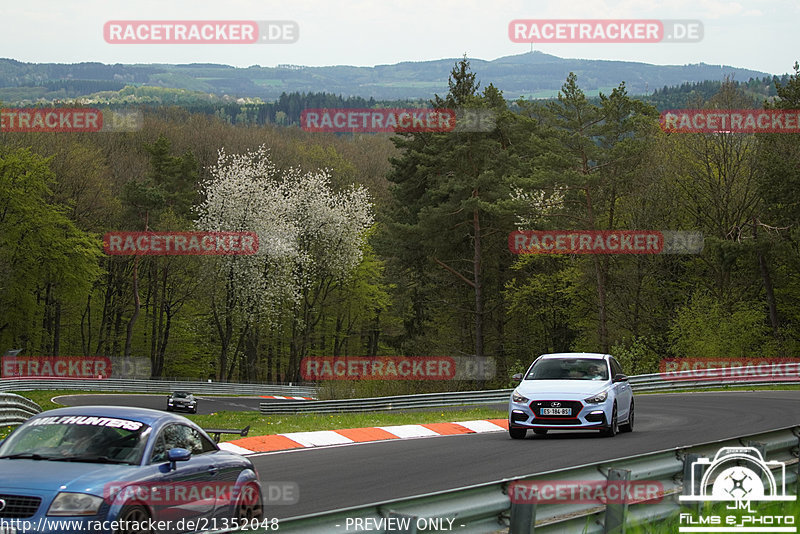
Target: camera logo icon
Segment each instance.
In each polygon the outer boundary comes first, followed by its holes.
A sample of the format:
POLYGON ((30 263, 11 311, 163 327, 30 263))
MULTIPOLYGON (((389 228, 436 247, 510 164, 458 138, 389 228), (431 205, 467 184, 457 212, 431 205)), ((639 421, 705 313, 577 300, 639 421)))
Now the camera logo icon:
POLYGON ((758 449, 751 447, 722 447, 712 459, 700 458, 692 463, 690 481, 679 501, 794 501, 796 496, 786 495, 785 482, 786 467, 784 462, 776 461, 765 461, 758 449), (779 473, 777 480, 774 471, 779 473))

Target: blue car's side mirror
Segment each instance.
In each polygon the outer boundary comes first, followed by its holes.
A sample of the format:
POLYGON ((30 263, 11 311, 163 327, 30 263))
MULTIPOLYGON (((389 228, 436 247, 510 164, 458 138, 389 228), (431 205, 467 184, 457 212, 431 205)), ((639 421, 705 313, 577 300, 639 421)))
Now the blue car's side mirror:
POLYGON ((176 469, 176 462, 184 461, 188 461, 191 457, 191 452, 184 448, 172 448, 167 452, 168 460, 171 465, 171 469, 176 469))

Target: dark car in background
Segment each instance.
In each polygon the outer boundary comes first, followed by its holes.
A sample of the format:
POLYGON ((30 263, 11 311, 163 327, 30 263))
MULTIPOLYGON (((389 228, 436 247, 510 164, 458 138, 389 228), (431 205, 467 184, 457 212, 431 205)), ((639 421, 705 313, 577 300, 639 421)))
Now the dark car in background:
POLYGON ((176 391, 168 396, 167 405, 167 411, 184 411, 192 413, 197 413, 197 400, 192 393, 183 391, 176 391))

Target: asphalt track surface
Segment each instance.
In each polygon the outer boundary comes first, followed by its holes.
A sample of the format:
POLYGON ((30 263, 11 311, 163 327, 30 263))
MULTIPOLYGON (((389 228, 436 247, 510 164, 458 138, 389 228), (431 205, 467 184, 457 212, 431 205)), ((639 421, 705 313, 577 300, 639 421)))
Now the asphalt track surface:
MULTIPOLYGON (((721 392, 637 395, 635 431, 604 439, 597 431, 574 432, 553 430, 546 436, 534 436, 530 431, 526 440, 513 440, 504 432, 396 440, 352 445, 312 448, 250 455, 263 483, 294 481, 299 487, 299 502, 294 505, 269 506, 266 513, 270 517, 284 518, 417 495, 589 463, 762 432, 792 425, 800 425, 800 390, 784 391, 721 392)), ((128 404, 128 400, 142 402, 139 395, 103 396, 108 404, 128 404)))
MULTIPOLYGON (((93 405, 116 406, 128 406, 155 409, 165 411, 167 406, 167 394, 89 394, 87 395, 67 395, 54 397, 54 402, 68 406, 86 406, 93 405)), ((196 396, 198 403, 198 414, 209 414, 224 411, 259 411, 259 403, 275 402, 279 399, 270 399, 259 397, 220 397, 196 396)), ((309 402, 299 400, 295 402, 309 402)))
POLYGON ((291 506, 273 506, 266 511, 270 517, 284 518, 411 496, 600 461, 766 431, 800 423, 800 391, 758 391, 754 392, 636 395, 635 431, 604 439, 597 431, 574 432, 552 431, 544 436, 534 436, 530 431, 526 440, 512 440, 506 432, 433 437, 268 453, 251 456, 262 481, 295 481, 299 486, 299 503, 291 506))

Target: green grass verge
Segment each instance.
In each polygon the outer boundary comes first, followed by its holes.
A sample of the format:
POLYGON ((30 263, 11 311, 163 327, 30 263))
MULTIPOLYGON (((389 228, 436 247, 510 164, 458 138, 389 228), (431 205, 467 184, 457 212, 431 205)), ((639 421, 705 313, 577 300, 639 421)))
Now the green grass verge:
MULTIPOLYGON (((403 413, 389 412, 375 412, 356 414, 332 414, 262 415, 257 412, 231 412, 227 411, 204 415, 182 414, 202 427, 209 428, 227 428, 238 429, 250 426, 249 436, 254 436, 294 432, 395 425, 461 421, 480 419, 498 419, 507 417, 507 411, 482 408, 462 409, 453 410, 446 409, 435 411, 403 413)), ((49 400, 55 396, 74 394, 101 394, 105 392, 94 392, 71 390, 55 390, 51 391, 28 391, 16 393, 32 400, 41 406, 44 411, 61 407, 49 400)), ((5 437, 12 427, 0 427, 0 438, 5 437)), ((227 441, 240 437, 235 435, 223 435, 221 441, 227 441)))

